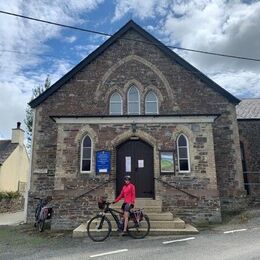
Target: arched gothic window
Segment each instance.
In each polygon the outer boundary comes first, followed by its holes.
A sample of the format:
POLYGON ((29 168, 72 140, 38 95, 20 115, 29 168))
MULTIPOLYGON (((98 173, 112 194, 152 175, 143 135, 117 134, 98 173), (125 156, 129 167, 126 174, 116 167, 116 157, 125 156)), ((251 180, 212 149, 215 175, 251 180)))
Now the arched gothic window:
POLYGON ((84 173, 91 172, 92 166, 92 143, 91 139, 87 134, 83 139, 81 145, 81 172, 84 173))
POLYGON ((182 134, 178 137, 177 142, 178 159, 179 171, 182 172, 190 172, 190 166, 189 149, 189 143, 188 138, 184 135, 182 134))
POLYGON ((116 91, 115 94, 114 92, 110 98, 110 112, 109 110, 110 115, 122 115, 122 98, 116 91))
POLYGON ((127 99, 128 101, 128 114, 139 115, 140 113, 140 96, 139 91, 133 84, 128 91, 127 99))
POLYGON ((148 92, 148 93, 145 98, 145 114, 158 114, 158 99, 156 95, 153 91, 152 91, 148 92))

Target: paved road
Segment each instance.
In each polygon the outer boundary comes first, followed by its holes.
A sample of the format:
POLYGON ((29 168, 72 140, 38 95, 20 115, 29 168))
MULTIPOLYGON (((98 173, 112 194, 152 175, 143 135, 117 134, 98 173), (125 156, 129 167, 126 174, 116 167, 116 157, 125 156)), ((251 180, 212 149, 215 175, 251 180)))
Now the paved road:
MULTIPOLYGON (((205 231, 198 235, 191 237, 152 237, 142 240, 135 240, 127 237, 119 238, 118 237, 110 238, 105 242, 99 243, 92 242, 88 239, 78 240, 77 246, 73 247, 68 246, 64 248, 56 250, 50 250, 43 245, 43 250, 34 251, 32 256, 28 255, 19 259, 79 259, 93 259, 116 260, 127 259, 168 260, 177 259, 186 260, 196 259, 205 260, 217 260, 221 259, 236 260, 250 259, 255 260, 260 259, 260 227, 254 228, 241 230, 229 233, 223 233, 226 231, 205 231), (190 240, 182 241, 175 241, 187 238, 190 240)), ((13 259, 7 251, 6 255, 2 254, 0 259, 13 259)))
POLYGON ((213 227, 209 230, 201 231, 197 236, 179 236, 157 237, 149 237, 143 240, 135 240, 128 237, 112 237, 101 243, 95 243, 87 238, 83 239, 72 239, 70 234, 64 234, 54 233, 47 230, 42 233, 38 233, 33 227, 24 225, 15 227, 0 227, 0 260, 11 259, 60 259, 64 260, 69 259, 106 259, 113 260, 130 259, 163 260, 182 259, 180 260, 190 259, 194 260, 198 259, 202 260, 207 259, 213 260, 217 259, 240 260, 260 260, 260 209, 256 211, 251 211, 242 217, 233 219, 226 224, 213 227), (188 239, 189 240, 177 241, 175 240, 188 239), (255 216, 251 219, 250 214, 255 216), (248 221, 245 216, 249 217, 248 221))

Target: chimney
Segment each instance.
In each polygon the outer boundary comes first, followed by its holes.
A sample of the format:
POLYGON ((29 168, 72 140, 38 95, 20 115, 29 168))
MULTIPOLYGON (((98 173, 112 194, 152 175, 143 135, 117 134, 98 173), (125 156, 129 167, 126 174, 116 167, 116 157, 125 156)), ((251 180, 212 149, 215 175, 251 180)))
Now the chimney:
POLYGON ((21 124, 21 122, 17 122, 17 128, 12 129, 12 136, 11 143, 18 143, 22 145, 23 145, 24 141, 24 130, 23 130, 20 128, 21 124))

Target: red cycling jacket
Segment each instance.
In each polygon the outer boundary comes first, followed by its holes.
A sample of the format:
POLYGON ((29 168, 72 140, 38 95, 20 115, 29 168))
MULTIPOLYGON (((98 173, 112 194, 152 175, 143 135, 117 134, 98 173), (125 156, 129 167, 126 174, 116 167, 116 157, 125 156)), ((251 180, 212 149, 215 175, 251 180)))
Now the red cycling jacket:
POLYGON ((120 194, 115 200, 114 202, 116 203, 122 199, 123 197, 124 199, 124 203, 133 204, 135 203, 135 186, 131 183, 129 183, 124 185, 120 194))

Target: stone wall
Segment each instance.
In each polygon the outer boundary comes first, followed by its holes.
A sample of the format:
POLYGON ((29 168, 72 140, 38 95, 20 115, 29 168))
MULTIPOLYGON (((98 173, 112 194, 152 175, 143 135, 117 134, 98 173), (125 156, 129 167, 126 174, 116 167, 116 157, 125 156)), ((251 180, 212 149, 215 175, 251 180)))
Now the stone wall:
POLYGON ((249 184, 249 195, 254 198, 260 198, 260 120, 238 120, 239 132, 241 144, 242 144, 244 148, 245 170, 244 176, 245 175, 247 176, 247 180, 249 184))
MULTIPOLYGON (((44 196, 61 192, 54 203, 57 207, 54 223, 58 228, 60 219, 65 222, 61 226, 70 226, 80 221, 84 214, 91 215, 94 209, 95 199, 98 194, 103 194, 104 190, 97 190, 97 195, 82 199, 75 203, 65 191, 81 189, 86 190, 92 186, 91 182, 97 179, 97 183, 101 183, 108 177, 96 177, 94 171, 87 176, 79 173, 80 141, 84 134, 89 134, 93 139, 95 150, 107 149, 112 151, 112 177, 115 176, 115 150, 119 134, 129 138, 132 133, 130 125, 104 125, 56 124, 49 116, 102 116, 108 115, 109 98, 114 91, 118 91, 123 97, 123 110, 125 115, 127 108, 126 97, 129 86, 134 83, 140 91, 141 103, 141 114, 144 114, 144 98, 146 93, 152 89, 157 95, 159 100, 159 111, 161 115, 170 114, 180 115, 187 114, 217 114, 219 118, 212 124, 198 124, 178 125, 170 124, 166 126, 147 124, 141 124, 137 125, 140 137, 154 147, 154 169, 155 176, 159 177, 159 158, 158 151, 164 149, 175 149, 176 135, 183 131, 187 135, 191 135, 191 143, 192 169, 190 174, 179 174, 177 169, 176 176, 164 177, 169 183, 177 183, 184 189, 192 192, 199 193, 200 201, 196 203, 191 203, 189 198, 178 195, 171 196, 171 189, 166 189, 159 183, 155 184, 156 195, 162 198, 165 208, 183 215, 193 221, 204 218, 208 221, 219 220, 219 193, 223 204, 243 195, 242 172, 239 150, 238 130, 235 113, 235 106, 225 97, 203 82, 180 64, 167 56, 155 46, 144 44, 142 36, 130 29, 124 36, 142 41, 138 42, 118 40, 102 53, 86 67, 81 70, 57 91, 40 104, 36 109, 36 115, 34 135, 30 194, 31 198, 36 194, 44 196)), ((115 184, 109 184, 108 189, 108 196, 114 196, 115 184)), ((29 199, 28 219, 32 218, 33 213, 32 200, 29 199)))
POLYGON ((24 209, 24 197, 22 196, 18 196, 20 197, 12 198, 4 198, 0 200, 0 213, 8 213, 20 211, 24 209))

